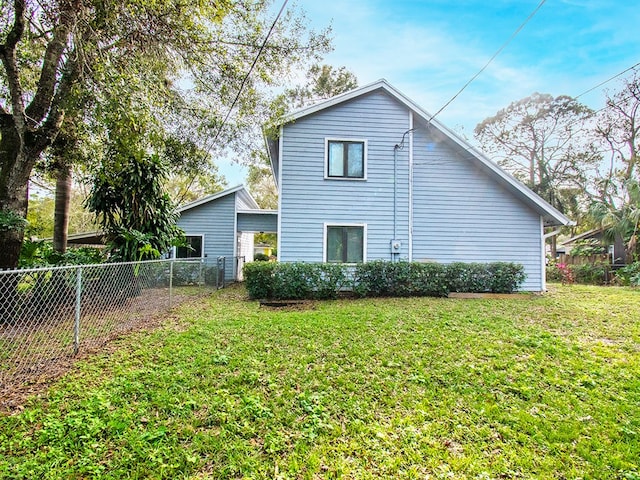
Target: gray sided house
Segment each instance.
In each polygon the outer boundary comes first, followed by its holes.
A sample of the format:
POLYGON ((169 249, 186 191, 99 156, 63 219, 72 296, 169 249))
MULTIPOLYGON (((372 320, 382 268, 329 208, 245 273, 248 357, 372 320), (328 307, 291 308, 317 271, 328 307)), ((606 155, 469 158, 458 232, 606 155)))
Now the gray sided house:
POLYGON ((194 201, 178 209, 180 215, 178 226, 184 230, 191 248, 176 248, 175 256, 179 258, 204 258, 208 264, 214 265, 219 257, 225 257, 226 265, 225 280, 241 279, 241 268, 244 262, 253 261, 253 238, 255 232, 276 232, 276 211, 261 210, 244 186, 240 185, 194 201))
POLYGON ((429 262, 516 262, 524 265, 527 276, 523 289, 529 291, 545 290, 545 249, 544 228, 571 224, 570 220, 455 134, 449 130, 383 79, 291 114, 282 124, 277 138, 267 138, 267 145, 279 193, 278 224, 278 256, 280 261, 331 262, 353 263, 378 259, 429 262))

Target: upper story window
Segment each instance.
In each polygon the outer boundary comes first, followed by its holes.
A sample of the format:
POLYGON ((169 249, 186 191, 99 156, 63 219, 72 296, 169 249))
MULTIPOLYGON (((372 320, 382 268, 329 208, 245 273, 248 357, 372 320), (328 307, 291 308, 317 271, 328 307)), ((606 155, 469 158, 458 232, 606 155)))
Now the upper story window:
POLYGON ((366 179, 366 167, 367 145, 366 140, 348 139, 326 139, 326 178, 345 179, 366 179))

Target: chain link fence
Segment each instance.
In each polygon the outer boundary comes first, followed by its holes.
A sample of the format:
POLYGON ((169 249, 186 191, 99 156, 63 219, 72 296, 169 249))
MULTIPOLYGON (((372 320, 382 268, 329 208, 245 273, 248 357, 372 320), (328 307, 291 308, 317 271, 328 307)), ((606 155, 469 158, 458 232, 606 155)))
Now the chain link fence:
POLYGON ((204 291, 224 287, 225 261, 221 258, 211 265, 202 260, 173 260, 166 260, 0 271, 0 391, 11 382, 23 377, 32 377, 77 354, 80 350, 98 347, 110 339, 132 329, 143 326, 145 322, 179 302, 204 291))

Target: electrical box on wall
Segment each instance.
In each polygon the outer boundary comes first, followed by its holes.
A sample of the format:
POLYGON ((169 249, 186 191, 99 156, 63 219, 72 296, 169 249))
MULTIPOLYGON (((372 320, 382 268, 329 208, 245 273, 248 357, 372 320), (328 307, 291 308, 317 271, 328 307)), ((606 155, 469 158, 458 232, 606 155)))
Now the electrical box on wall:
POLYGON ((390 242, 391 253, 400 253, 402 245, 402 242, 399 240, 395 240, 395 239, 390 242))

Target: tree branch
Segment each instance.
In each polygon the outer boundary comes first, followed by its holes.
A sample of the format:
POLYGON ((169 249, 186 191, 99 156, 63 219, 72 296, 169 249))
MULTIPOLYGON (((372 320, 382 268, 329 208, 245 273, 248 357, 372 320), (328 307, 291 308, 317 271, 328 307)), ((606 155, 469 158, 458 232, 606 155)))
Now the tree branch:
POLYGON ((75 21, 75 10, 78 6, 74 5, 75 2, 65 2, 66 8, 60 12, 60 23, 55 29, 51 40, 47 46, 44 57, 40 76, 36 93, 25 112, 28 120, 34 126, 40 123, 52 106, 57 79, 60 61, 64 52, 67 47, 69 35, 72 27, 75 21))
MULTIPOLYGON (((14 120, 19 127, 24 126, 24 112, 23 93, 21 85, 16 57, 16 48, 24 33, 25 25, 25 14, 26 4, 25 0, 14 0, 14 18, 12 27, 7 35, 5 43, 0 46, 0 56, 5 69, 12 107, 12 112, 14 120)), ((20 132, 23 129, 19 128, 20 132)))

